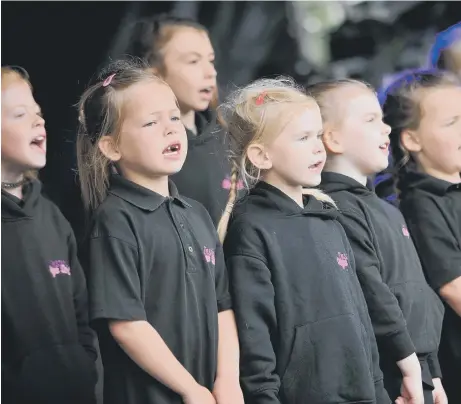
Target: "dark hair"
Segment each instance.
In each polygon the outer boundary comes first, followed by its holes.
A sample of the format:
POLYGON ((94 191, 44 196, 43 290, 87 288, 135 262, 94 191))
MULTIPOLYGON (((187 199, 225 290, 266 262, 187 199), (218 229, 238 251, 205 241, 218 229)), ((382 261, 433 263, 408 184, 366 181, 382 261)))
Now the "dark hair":
POLYGON ((408 171, 416 170, 416 162, 414 158, 401 144, 401 135, 404 130, 417 130, 421 122, 423 112, 421 107, 422 93, 427 90, 443 87, 461 85, 460 81, 454 74, 434 69, 432 70, 416 70, 400 78, 389 86, 384 95, 383 106, 384 120, 392 129, 390 136, 390 147, 394 164, 391 176, 380 184, 380 188, 389 188, 390 182, 395 192, 399 193, 399 186, 400 182, 408 171))
POLYGON ((162 51, 165 46, 171 39, 178 28, 189 27, 208 33, 207 29, 202 25, 195 21, 190 19, 171 16, 166 14, 162 14, 152 18, 143 18, 136 21, 132 27, 129 39, 129 44, 126 53, 132 56, 140 58, 144 60, 151 66, 158 70, 162 75, 164 72, 163 55, 162 51))
MULTIPOLYGON (((166 14, 161 14, 154 17, 147 17, 139 19, 132 25, 129 36, 128 45, 124 53, 128 55, 142 59, 161 76, 165 76, 166 72, 166 67, 164 63, 164 49, 176 33, 179 28, 192 28, 210 35, 205 26, 191 19, 173 16, 166 14)), ((217 109, 218 103, 218 92, 216 91, 210 104, 212 109, 217 109)))
POLYGON ((109 135, 113 136, 115 143, 119 141, 120 131, 124 118, 124 104, 123 99, 120 95, 129 87, 143 81, 153 81, 167 85, 161 79, 154 75, 152 71, 146 68, 146 64, 139 59, 134 58, 112 62, 98 74, 94 84, 90 85, 82 95, 78 104, 79 122, 79 129, 77 141, 77 157, 79 176, 84 204, 87 210, 95 209, 106 197, 111 166, 111 162, 99 149, 98 141, 102 136, 109 135))

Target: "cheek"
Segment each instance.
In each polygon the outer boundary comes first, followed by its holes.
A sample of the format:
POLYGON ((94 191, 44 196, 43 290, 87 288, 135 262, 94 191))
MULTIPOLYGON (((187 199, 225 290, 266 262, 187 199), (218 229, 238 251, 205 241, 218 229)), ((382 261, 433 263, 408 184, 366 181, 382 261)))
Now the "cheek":
POLYGON ((182 93, 186 93, 194 84, 196 75, 194 70, 192 66, 186 65, 181 65, 169 70, 165 77, 165 81, 169 84, 175 94, 182 93))

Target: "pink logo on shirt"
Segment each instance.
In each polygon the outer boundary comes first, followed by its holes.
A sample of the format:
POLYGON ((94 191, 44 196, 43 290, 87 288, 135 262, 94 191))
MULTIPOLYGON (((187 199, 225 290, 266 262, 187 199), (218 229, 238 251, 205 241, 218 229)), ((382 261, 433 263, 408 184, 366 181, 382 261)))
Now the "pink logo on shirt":
POLYGON ((348 256, 346 254, 338 252, 337 257, 337 262, 340 267, 344 270, 349 266, 348 256))
POLYGON ((409 238, 410 236, 409 232, 406 226, 402 226, 402 232, 405 237, 409 238))
POLYGON ((204 247, 204 249, 203 251, 206 262, 209 263, 211 262, 214 266, 215 264, 215 252, 214 250, 210 248, 204 247))
MULTIPOLYGON (((230 190, 231 186, 231 180, 229 176, 227 176, 222 182, 222 188, 228 190, 230 190)), ((240 179, 237 184, 237 190, 240 190, 244 188, 242 179, 241 181, 240 179)))
POLYGON ((71 270, 69 266, 65 261, 61 260, 54 260, 49 263, 49 270, 53 277, 54 279, 57 275, 61 274, 70 276, 71 274, 71 270))

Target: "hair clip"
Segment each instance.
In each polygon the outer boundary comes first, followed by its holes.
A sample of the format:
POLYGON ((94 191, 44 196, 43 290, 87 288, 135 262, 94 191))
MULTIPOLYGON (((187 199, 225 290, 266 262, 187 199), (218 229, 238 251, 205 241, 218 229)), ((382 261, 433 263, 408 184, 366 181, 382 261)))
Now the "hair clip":
POLYGON ((264 102, 265 96, 266 98, 267 93, 268 92, 264 91, 263 92, 259 94, 255 102, 256 105, 259 106, 263 104, 264 102))
POLYGON ((116 74, 115 73, 107 77, 104 81, 102 85, 103 87, 107 87, 109 85, 116 74))

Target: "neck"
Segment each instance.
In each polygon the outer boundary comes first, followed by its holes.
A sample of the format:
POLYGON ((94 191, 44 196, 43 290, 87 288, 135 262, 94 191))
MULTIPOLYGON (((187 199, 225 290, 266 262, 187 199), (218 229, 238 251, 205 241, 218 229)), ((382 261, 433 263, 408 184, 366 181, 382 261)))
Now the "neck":
POLYGON ((452 173, 450 174, 441 172, 438 170, 433 169, 429 168, 425 169, 423 167, 419 167, 421 171, 435 178, 446 181, 452 183, 460 183, 461 181, 461 173, 459 172, 452 173))
MULTIPOLYGON (((24 173, 16 172, 12 170, 9 170, 2 165, 1 174, 1 178, 2 184, 4 183, 11 184, 18 183, 24 180, 24 173)), ((22 199, 22 185, 15 188, 2 188, 7 192, 21 199, 22 199)))
POLYGON ((127 179, 141 186, 161 195, 165 197, 169 197, 168 176, 164 176, 150 177, 140 176, 133 173, 125 172, 121 174, 127 179))
POLYGON ((349 177, 355 180, 366 187, 367 181, 367 176, 362 173, 355 167, 350 163, 344 159, 339 156, 335 157, 336 158, 327 159, 327 163, 325 164, 324 171, 327 172, 331 172, 341 174, 349 177))
POLYGON ((193 110, 190 110, 186 111, 181 111, 181 120, 184 125, 187 129, 191 131, 195 134, 197 134, 197 130, 195 122, 195 111, 193 110))
POLYGON ((304 208, 303 197, 303 189, 301 185, 297 186, 292 186, 285 183, 279 180, 272 178, 268 175, 262 177, 262 180, 271 185, 277 188, 288 196, 292 199, 302 208, 304 208))

